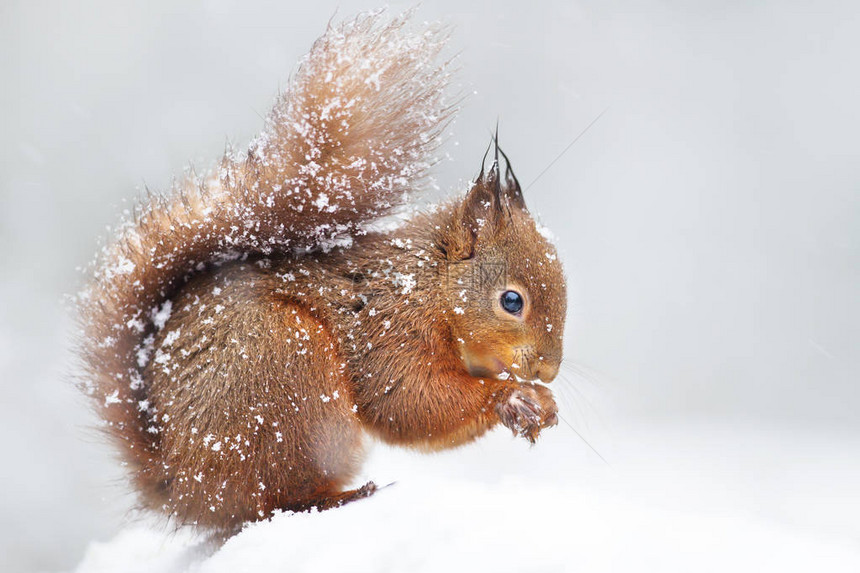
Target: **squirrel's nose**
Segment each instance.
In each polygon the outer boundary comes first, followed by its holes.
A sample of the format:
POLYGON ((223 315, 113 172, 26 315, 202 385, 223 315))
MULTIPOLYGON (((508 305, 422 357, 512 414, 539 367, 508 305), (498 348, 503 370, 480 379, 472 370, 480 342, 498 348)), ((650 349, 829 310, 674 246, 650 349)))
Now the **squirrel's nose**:
POLYGON ((541 360, 538 367, 537 376, 542 382, 547 383, 551 382, 557 375, 559 370, 559 365, 542 360, 541 360))

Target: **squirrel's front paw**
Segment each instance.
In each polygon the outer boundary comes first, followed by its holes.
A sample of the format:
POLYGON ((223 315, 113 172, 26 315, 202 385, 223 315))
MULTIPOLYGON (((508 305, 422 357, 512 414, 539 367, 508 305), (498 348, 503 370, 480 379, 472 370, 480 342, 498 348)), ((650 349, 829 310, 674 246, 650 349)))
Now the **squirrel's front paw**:
POLYGON ((496 405, 496 410, 503 425, 511 429, 514 435, 519 435, 534 443, 540 432, 544 428, 556 425, 558 421, 558 409, 551 392, 548 388, 534 384, 521 384, 510 392, 507 397, 496 405))

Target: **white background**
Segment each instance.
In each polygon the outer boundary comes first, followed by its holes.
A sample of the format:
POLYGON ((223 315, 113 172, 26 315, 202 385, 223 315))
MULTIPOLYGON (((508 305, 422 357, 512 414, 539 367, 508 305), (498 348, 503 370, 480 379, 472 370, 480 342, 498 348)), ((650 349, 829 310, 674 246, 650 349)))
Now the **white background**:
MULTIPOLYGON (((566 341, 568 367, 555 385, 565 421, 532 450, 500 433, 450 456, 421 457, 381 451, 364 470, 399 480, 431 471, 482 485, 516 475, 586 492, 612 486, 619 521, 642 504, 659 512, 675 506, 701 518, 713 508, 857 554, 860 535, 860 424, 860 9, 855 2, 514 2, 426 2, 417 19, 444 20, 455 26, 450 51, 460 53, 460 86, 466 98, 437 177, 443 192, 459 192, 476 172, 492 126, 499 118, 501 141, 524 184, 529 184, 605 109, 603 117, 526 191, 527 202, 557 237, 571 292, 566 341), (610 463, 609 468, 573 433, 575 427, 610 463)), ((374 6, 365 2, 150 1, 56 2, 6 0, 0 7, 0 398, 0 551, 11 570, 68 570, 81 560, 89 541, 113 537, 130 507, 118 465, 94 431, 86 404, 69 385, 71 320, 62 296, 75 292, 100 236, 144 186, 161 190, 190 163, 207 168, 231 141, 242 148, 257 131, 277 90, 332 16, 342 18, 374 6)), ((573 510, 554 528, 588 529, 573 510)), ((600 504, 587 518, 605 515, 600 504)), ((392 1, 392 13, 408 5, 392 1)))

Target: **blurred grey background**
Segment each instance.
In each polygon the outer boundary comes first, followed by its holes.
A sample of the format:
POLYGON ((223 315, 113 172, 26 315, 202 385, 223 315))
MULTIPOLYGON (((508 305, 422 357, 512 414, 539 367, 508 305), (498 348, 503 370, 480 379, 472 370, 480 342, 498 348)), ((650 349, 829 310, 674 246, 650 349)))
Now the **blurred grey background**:
MULTIPOLYGON (((447 147, 451 159, 436 171, 443 191, 460 191, 477 169, 491 129, 499 117, 501 141, 525 185, 530 206, 557 237, 571 287, 566 358, 591 373, 567 382, 602 395, 608 419, 699 424, 704 419, 744 428, 859 437, 860 383, 860 7, 855 1, 462 2, 426 2, 416 17, 453 24, 452 52, 460 52, 461 88, 468 96, 447 147), (605 109, 605 114, 559 158, 559 154, 605 109)), ((94 420, 70 384, 72 320, 64 297, 76 291, 99 239, 143 186, 161 190, 191 162, 202 169, 216 161, 229 141, 243 148, 260 127, 272 99, 326 23, 375 6, 368 2, 149 1, 75 2, 5 0, 0 6, 0 147, 0 437, 0 545, 9 570, 52 570, 73 568, 90 540, 112 536, 129 506, 117 463, 90 427, 94 420)), ((575 425, 568 401, 561 408, 575 425)), ((392 13, 409 3, 390 2, 392 13)))

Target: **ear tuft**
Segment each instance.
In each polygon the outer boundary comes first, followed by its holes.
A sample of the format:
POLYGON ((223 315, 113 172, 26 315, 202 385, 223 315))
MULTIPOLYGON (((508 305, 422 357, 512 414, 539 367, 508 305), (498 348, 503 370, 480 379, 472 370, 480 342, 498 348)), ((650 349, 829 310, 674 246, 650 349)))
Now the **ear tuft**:
POLYGON ((508 201, 512 206, 516 207, 525 212, 528 212, 524 199, 521 186, 515 175, 510 161, 507 155, 499 147, 499 151, 505 160, 506 165, 504 187, 504 194, 508 201))

